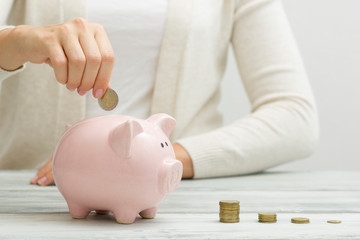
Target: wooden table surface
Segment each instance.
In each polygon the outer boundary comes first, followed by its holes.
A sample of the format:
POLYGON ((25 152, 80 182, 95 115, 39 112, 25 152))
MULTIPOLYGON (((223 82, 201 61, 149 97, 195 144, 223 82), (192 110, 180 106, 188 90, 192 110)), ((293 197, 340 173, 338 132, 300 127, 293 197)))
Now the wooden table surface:
POLYGON ((113 215, 98 215, 92 214, 86 219, 72 219, 69 214, 66 202, 55 186, 47 187, 34 186, 29 184, 29 179, 36 173, 32 171, 0 171, 0 239, 152 239, 360 239, 360 172, 268 172, 248 176, 182 181, 176 191, 172 193, 160 204, 158 214, 155 219, 142 219, 138 217, 134 223, 130 225, 117 224, 113 215), (236 199, 240 201, 240 223, 219 223, 219 201, 223 199, 236 199), (263 211, 277 212, 278 223, 257 223, 257 213, 263 211), (293 217, 310 217, 310 224, 294 224, 289 221, 293 217), (326 222, 331 219, 341 220, 342 224, 330 224, 326 222))

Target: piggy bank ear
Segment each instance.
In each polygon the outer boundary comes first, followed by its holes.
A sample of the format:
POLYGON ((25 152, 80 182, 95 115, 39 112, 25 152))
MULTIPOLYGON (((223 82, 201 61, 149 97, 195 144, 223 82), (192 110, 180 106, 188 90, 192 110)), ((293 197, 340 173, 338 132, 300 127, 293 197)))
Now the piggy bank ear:
POLYGON ((159 126, 166 135, 169 136, 176 124, 176 120, 174 118, 167 114, 163 113, 157 113, 159 114, 155 114, 149 117, 147 120, 148 121, 159 126))
POLYGON ((112 148, 120 157, 124 157, 126 158, 131 157, 132 153, 131 151, 132 149, 132 145, 133 141, 136 136, 137 135, 144 131, 142 125, 141 127, 140 123, 135 120, 129 120, 123 123, 122 123, 116 127, 110 132, 109 141, 112 148))

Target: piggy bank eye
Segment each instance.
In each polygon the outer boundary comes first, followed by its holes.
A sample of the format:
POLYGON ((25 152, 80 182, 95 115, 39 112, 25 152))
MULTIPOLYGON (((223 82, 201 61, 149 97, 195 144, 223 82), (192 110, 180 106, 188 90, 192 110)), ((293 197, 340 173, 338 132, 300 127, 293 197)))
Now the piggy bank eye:
POLYGON ((167 142, 165 142, 166 146, 168 146, 167 142))
POLYGON ((161 142, 161 147, 164 148, 164 144, 162 143, 161 142))

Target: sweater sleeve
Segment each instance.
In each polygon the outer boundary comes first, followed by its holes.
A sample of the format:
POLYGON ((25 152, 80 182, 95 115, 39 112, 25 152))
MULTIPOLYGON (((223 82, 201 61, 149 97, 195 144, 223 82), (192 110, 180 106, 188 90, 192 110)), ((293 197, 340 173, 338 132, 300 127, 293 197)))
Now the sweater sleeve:
POLYGON ((246 174, 261 171, 274 166, 310 155, 315 149, 318 139, 318 121, 317 112, 311 88, 304 69, 303 64, 281 3, 277 0, 241 0, 236 3, 234 15, 232 38, 232 43, 241 77, 251 104, 251 113, 247 116, 236 121, 231 124, 207 133, 178 140, 181 145, 187 150, 193 161, 195 178, 214 177, 246 174))

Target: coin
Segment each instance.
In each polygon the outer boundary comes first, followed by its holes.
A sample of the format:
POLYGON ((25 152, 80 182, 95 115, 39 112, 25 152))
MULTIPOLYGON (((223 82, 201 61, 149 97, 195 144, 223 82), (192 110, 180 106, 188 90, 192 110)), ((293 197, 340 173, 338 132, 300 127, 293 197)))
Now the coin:
POLYGON ((239 222, 239 218, 228 218, 220 217, 220 222, 227 223, 235 223, 239 222))
POLYGON ((97 100, 101 108, 107 111, 113 110, 117 105, 118 103, 118 96, 116 92, 113 89, 109 88, 105 91, 105 92, 103 96, 97 100))
POLYGON ((340 220, 328 220, 327 223, 338 224, 342 223, 341 222, 340 220))
POLYGON ((230 210, 228 209, 220 209, 221 213, 224 214, 231 214, 229 215, 234 214, 239 214, 239 209, 230 210))
POLYGON ((239 201, 235 200, 221 200, 219 203, 220 207, 233 208, 239 208, 239 201))
POLYGON ((295 217, 291 219, 291 222, 294 223, 301 224, 305 224, 310 223, 310 222, 309 218, 297 217, 295 217))
POLYGON ((276 213, 266 212, 260 212, 262 213, 258 213, 259 218, 271 218, 276 217, 276 213))

